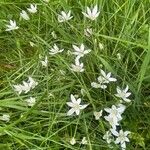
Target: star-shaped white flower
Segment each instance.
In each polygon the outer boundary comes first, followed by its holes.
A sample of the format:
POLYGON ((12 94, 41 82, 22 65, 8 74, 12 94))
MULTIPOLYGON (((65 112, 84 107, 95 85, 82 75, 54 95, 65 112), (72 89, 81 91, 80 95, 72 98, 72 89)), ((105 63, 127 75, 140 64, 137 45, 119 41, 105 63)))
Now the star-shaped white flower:
POLYGON ((26 11, 22 10, 20 14, 20 15, 23 19, 28 20, 30 19, 29 16, 26 11))
POLYGON ((42 62, 41 60, 41 63, 43 67, 47 67, 48 63, 48 59, 46 55, 45 58, 42 62))
POLYGON ((87 104, 82 105, 80 104, 81 102, 81 98, 78 98, 76 101, 76 97, 75 99, 74 95, 71 94, 70 98, 71 96, 71 102, 67 102, 67 105, 72 108, 67 112, 67 116, 71 116, 73 113, 77 113, 75 114, 78 115, 80 114, 80 110, 84 109, 89 105, 87 104))
POLYGON ((49 50, 49 54, 52 55, 56 55, 54 54, 60 53, 64 51, 64 49, 59 49, 59 48, 55 43, 52 48, 49 50))
POLYGON ((96 4, 93 9, 92 7, 91 10, 88 6, 87 8, 87 12, 82 12, 83 15, 93 21, 94 20, 99 16, 100 12, 99 10, 98 12, 98 8, 96 4))
POLYGON ((77 45, 72 45, 74 49, 75 52, 72 53, 77 56, 82 57, 92 51, 88 49, 89 50, 85 50, 85 48, 84 44, 81 44, 80 47, 75 46, 77 45))
POLYGON ((118 133, 115 129, 111 129, 112 134, 117 137, 115 141, 116 144, 120 144, 119 143, 121 144, 121 148, 124 150, 126 149, 126 142, 129 142, 129 140, 127 136, 128 136, 129 133, 130 135, 130 131, 125 131, 125 132, 122 130, 121 129, 118 133))
POLYGON ((91 85, 93 88, 97 88, 106 89, 108 87, 105 85, 100 83, 92 82, 91 85))
POLYGON ((9 31, 18 29, 19 28, 16 23, 16 21, 10 20, 10 25, 6 25, 7 29, 4 31, 9 31))
POLYGON ((71 11, 67 11, 69 12, 67 13, 63 11, 61 11, 61 14, 58 14, 58 22, 61 22, 59 23, 64 22, 65 22, 73 18, 73 16, 71 16, 71 11))
POLYGON ((31 107, 36 103, 36 99, 32 97, 29 97, 31 98, 24 100, 28 103, 26 104, 31 107))
POLYGON ((75 145, 76 144, 76 140, 73 136, 73 138, 71 138, 70 143, 71 145, 75 145))
POLYGON ((113 139, 112 135, 110 131, 108 131, 104 134, 103 139, 106 140, 106 141, 109 145, 111 143, 113 139))
POLYGON ((28 82, 23 81, 22 90, 25 92, 23 93, 28 93, 31 89, 31 87, 28 82))
POLYGON ((22 85, 20 84, 16 84, 18 85, 13 85, 14 89, 14 91, 15 91, 19 94, 21 94, 23 90, 22 85))
POLYGON ((38 84, 38 82, 37 82, 31 77, 29 77, 28 80, 29 85, 31 89, 34 89, 38 84))
POLYGON ((104 108, 104 110, 108 113, 110 114, 108 115, 114 118, 117 118, 118 121, 122 120, 121 114, 124 112, 125 108, 122 106, 118 108, 114 105, 113 104, 111 108, 104 108))
POLYGON ((126 102, 130 102, 131 100, 127 98, 132 94, 129 92, 128 93, 129 86, 128 88, 128 84, 125 89, 122 90, 120 87, 117 87, 117 94, 114 95, 120 98, 124 101, 126 102))
POLYGON ((37 11, 37 5, 35 4, 36 5, 30 4, 30 8, 27 8, 27 10, 31 13, 36 13, 37 11))
POLYGON ((110 71, 107 75, 102 69, 100 70, 101 74, 98 78, 97 77, 98 83, 96 82, 92 82, 91 85, 92 87, 97 88, 106 89, 107 87, 106 83, 107 84, 111 82, 115 82, 118 80, 112 77, 111 78, 111 73, 110 71))
POLYGON ((94 111, 96 112, 94 112, 95 120, 99 120, 102 115, 103 110, 102 110, 98 112, 94 111))
POLYGON ((10 115, 8 114, 2 114, 4 115, 0 116, 0 120, 7 122, 11 121, 10 120, 10 115))
POLYGON ((109 122, 109 123, 112 127, 112 128, 116 129, 116 126, 120 126, 119 125, 117 117, 114 117, 110 115, 106 116, 104 116, 105 120, 109 122))
POLYGON ((71 67, 72 67, 71 70, 75 72, 83 72, 84 70, 83 66, 84 68, 84 64, 82 62, 81 64, 79 60, 80 58, 81 57, 76 57, 75 62, 75 64, 72 64, 71 67))
POLYGON ((101 69, 100 71, 102 76, 101 75, 98 79, 99 82, 107 83, 112 82, 116 82, 118 80, 115 78, 111 77, 111 73, 110 71, 107 75, 104 71, 104 70, 101 69))
POLYGON ((81 144, 86 145, 88 143, 85 136, 84 138, 83 136, 82 142, 81 140, 81 144))

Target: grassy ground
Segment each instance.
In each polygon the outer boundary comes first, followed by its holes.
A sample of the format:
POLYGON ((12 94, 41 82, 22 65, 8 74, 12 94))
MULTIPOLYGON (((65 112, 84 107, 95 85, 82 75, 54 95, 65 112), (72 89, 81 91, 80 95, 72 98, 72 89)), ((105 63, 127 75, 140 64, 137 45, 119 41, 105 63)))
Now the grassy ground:
MULTIPOLYGON (((25 150, 29 149, 40 150, 65 150, 69 149, 76 150, 80 149, 85 150, 105 150, 109 149, 108 145, 102 138, 105 132, 108 128, 106 123, 103 118, 96 122, 93 116, 93 110, 99 110, 110 106, 115 103, 115 97, 112 95, 116 93, 116 85, 123 87, 128 84, 132 94, 131 98, 132 102, 128 105, 123 117, 121 124, 123 129, 131 131, 130 142, 127 146, 127 150, 150 150, 150 69, 150 30, 149 26, 150 18, 150 0, 81 0, 77 1, 71 0, 51 0, 47 5, 41 1, 32 1, 38 4, 38 12, 30 16, 30 21, 19 20, 19 14, 22 9, 26 9, 30 5, 31 1, 27 0, 1 0, 0 3, 0 99, 1 115, 5 113, 10 115, 10 122, 0 121, 0 150, 25 150), (83 58, 86 72, 82 73, 72 73, 69 68, 74 61, 74 56, 67 55, 68 51, 72 51, 72 44, 79 44, 83 43, 93 51, 83 58), (69 117, 65 115, 69 108, 65 103, 69 101, 71 93, 79 95, 86 102, 91 104, 83 111, 79 117, 69 117), (117 83, 110 85, 107 90, 92 89, 90 83, 94 81, 99 74, 99 70, 101 67, 108 72, 109 71, 118 79, 117 83), (14 91, 12 85, 20 83, 24 80, 27 80, 28 76, 31 76, 39 82, 38 86, 33 90, 27 94, 17 95, 14 91), (101 11, 100 15, 97 20, 93 22, 84 18, 81 12, 88 6, 92 6, 97 3, 101 11), (58 23, 57 18, 57 14, 62 10, 71 10, 74 18, 66 23, 58 23), (64 48, 64 52, 55 56, 50 56, 47 51, 55 42, 62 48, 64 48), (5 31, 5 26, 10 19, 15 20, 19 26, 18 30, 10 32, 5 31), (85 136, 89 143, 84 146, 80 144, 70 145, 69 141, 71 137, 75 137, 78 142, 85 136), (37 103, 31 108, 27 107, 23 100, 31 96, 36 97, 37 103), (49 62, 47 68, 43 68, 39 60, 39 53, 43 58, 47 54, 49 62), (86 27, 92 27, 94 30, 92 37, 85 37, 83 32, 86 27), (81 88, 85 89, 87 95, 83 96, 79 93, 81 88), (57 39, 54 39, 51 34, 53 30, 57 35, 57 39), (104 44, 104 49, 99 49, 99 43, 104 44), (29 42, 35 42, 35 47, 30 46, 29 42), (121 59, 118 60, 117 53, 121 53, 121 59), (61 74, 60 70, 65 71, 65 76, 61 74)), ((114 146, 114 150, 118 148, 114 146)))

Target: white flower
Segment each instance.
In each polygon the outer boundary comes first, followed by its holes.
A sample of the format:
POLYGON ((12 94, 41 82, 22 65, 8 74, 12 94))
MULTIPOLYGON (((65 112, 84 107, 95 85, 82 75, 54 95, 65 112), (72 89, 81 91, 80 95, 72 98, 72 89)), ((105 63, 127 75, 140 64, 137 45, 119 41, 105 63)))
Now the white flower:
POLYGON ((41 63, 43 67, 47 67, 48 63, 48 59, 46 55, 45 58, 45 60, 41 61, 41 63))
POLYGON ((112 141, 112 137, 113 138, 111 133, 112 132, 108 131, 104 134, 103 138, 103 140, 104 138, 109 145, 112 141))
POLYGON ((98 112, 94 111, 96 112, 94 112, 95 120, 99 120, 102 115, 103 110, 102 110, 98 112))
POLYGON ((91 86, 95 88, 97 88, 106 89, 107 87, 108 86, 104 84, 108 84, 110 82, 114 82, 118 80, 116 79, 111 77, 111 73, 110 71, 107 75, 101 68, 100 73, 101 71, 101 76, 100 76, 97 78, 98 82, 99 83, 93 82, 92 81, 91 86))
POLYGON ((127 98, 132 94, 129 92, 128 93, 129 86, 128 88, 128 84, 124 90, 120 89, 120 87, 117 87, 117 94, 114 95, 120 98, 126 102, 130 102, 131 100, 127 98))
POLYGON ((73 137, 70 141, 71 146, 72 145, 75 145, 76 143, 76 139, 73 137))
POLYGON ((92 82, 91 85, 93 88, 97 88, 106 89, 108 87, 105 85, 100 83, 92 82))
POLYGON ((80 110, 84 109, 89 105, 87 104, 82 105, 80 104, 81 102, 81 98, 78 98, 76 101, 76 97, 75 99, 74 95, 71 94, 71 102, 67 102, 67 105, 71 107, 71 108, 67 113, 68 116, 73 115, 71 114, 76 113, 76 115, 79 115, 80 114, 80 110))
POLYGON ((32 89, 36 88, 34 87, 38 85, 38 82, 34 81, 34 79, 30 77, 29 77, 27 82, 23 81, 23 84, 21 84, 13 85, 15 91, 19 93, 17 94, 21 94, 22 92, 27 93, 32 89))
POLYGON ((19 94, 21 94, 23 90, 22 87, 22 85, 20 84, 16 85, 13 85, 15 91, 19 94))
POLYGON ((109 112, 109 116, 113 117, 111 118, 115 118, 119 121, 122 120, 121 114, 124 112, 125 108, 125 106, 124 105, 119 107, 118 109, 115 105, 111 105, 113 106, 110 108, 104 108, 104 109, 108 114, 109 112), (123 108, 123 106, 124 106, 124 107, 123 108))
POLYGON ((18 29, 19 28, 16 24, 16 21, 14 21, 10 20, 10 25, 6 25, 7 29, 4 31, 9 31, 18 29))
POLYGON ((20 14, 20 15, 23 19, 28 20, 30 19, 27 13, 25 12, 27 11, 22 10, 20 14))
POLYGON ((107 83, 112 82, 116 82, 118 80, 116 78, 112 78, 111 76, 111 72, 110 71, 107 75, 102 69, 100 70, 102 77, 100 76, 98 79, 99 82, 107 83))
POLYGON ((71 70, 75 72, 83 72, 84 70, 83 66, 84 68, 84 64, 82 63, 80 63, 79 59, 81 58, 77 57, 76 57, 75 61, 75 65, 73 64, 70 66, 72 67, 71 70))
POLYGON ((28 106, 32 107, 36 102, 36 99, 32 97, 28 98, 30 99, 24 100, 26 101, 28 106))
POLYGON ((64 22, 69 20, 73 18, 73 16, 71 16, 71 11, 67 11, 69 12, 67 13, 63 11, 60 12, 62 13, 58 15, 58 22, 64 22))
POLYGON ((29 77, 28 80, 29 85, 31 89, 34 89, 38 84, 38 82, 37 82, 31 77, 29 77))
POLYGON ((84 34, 85 36, 90 37, 93 33, 93 32, 92 28, 88 28, 84 29, 84 34))
POLYGON ((114 117, 110 115, 106 116, 104 116, 105 120, 109 122, 109 124, 113 127, 111 128, 116 129, 116 126, 120 126, 119 125, 117 117, 114 117))
POLYGON ((81 144, 86 145, 87 143, 86 137, 83 137, 82 142, 81 140, 81 144))
POLYGON ((96 4, 93 9, 91 7, 91 10, 88 6, 87 9, 87 14, 86 12, 82 12, 84 16, 92 20, 94 20, 99 16, 100 12, 99 10, 98 12, 98 8, 96 4))
POLYGON ((112 134, 117 137, 115 141, 115 144, 119 144, 120 143, 121 144, 121 148, 124 149, 126 149, 126 142, 129 142, 129 140, 127 136, 129 136, 127 135, 131 133, 129 131, 125 131, 125 132, 122 130, 121 129, 118 133, 115 129, 111 129, 112 134))
POLYGON ((28 93, 31 89, 31 88, 28 82, 23 81, 22 90, 25 92, 23 93, 28 93))
POLYGON ((72 45, 75 51, 74 53, 73 51, 73 54, 79 56, 79 57, 83 57, 84 55, 89 53, 90 52, 92 51, 90 50, 85 50, 85 48, 84 44, 81 44, 80 47, 75 46, 77 45, 72 45))
POLYGON ((37 11, 37 5, 30 4, 30 8, 27 8, 27 10, 31 13, 36 13, 37 11))
POLYGON ((10 115, 6 114, 3 114, 0 118, 0 120, 7 122, 11 121, 10 120, 10 115))
POLYGON ((52 55, 54 55, 58 53, 60 53, 64 51, 64 49, 59 49, 57 45, 55 43, 52 49, 51 47, 49 54, 52 55))

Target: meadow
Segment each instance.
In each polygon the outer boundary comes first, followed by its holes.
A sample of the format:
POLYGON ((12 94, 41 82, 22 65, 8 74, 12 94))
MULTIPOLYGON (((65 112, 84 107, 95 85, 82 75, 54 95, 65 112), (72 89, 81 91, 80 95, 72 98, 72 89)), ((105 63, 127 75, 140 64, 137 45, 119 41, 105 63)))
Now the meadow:
POLYGON ((150 24, 150 0, 0 0, 0 142, 0 150, 150 150, 150 24))

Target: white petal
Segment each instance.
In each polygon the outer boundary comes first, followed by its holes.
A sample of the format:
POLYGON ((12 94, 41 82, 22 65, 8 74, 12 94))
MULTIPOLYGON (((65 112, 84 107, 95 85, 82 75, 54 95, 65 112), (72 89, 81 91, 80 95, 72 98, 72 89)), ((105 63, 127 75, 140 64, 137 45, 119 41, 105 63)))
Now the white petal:
POLYGON ((73 103, 77 103, 76 99, 75 99, 74 95, 71 94, 71 100, 73 103))
POLYGON ((80 109, 76 109, 75 111, 76 115, 79 115, 80 113, 80 109))
POLYGON ((71 116, 75 111, 74 108, 72 108, 67 112, 67 116, 71 116))
POLYGON ((84 109, 90 104, 83 104, 85 105, 81 105, 80 108, 80 109, 84 109))
POLYGON ((92 14, 94 17, 96 15, 98 8, 96 4, 93 9, 92 14))

